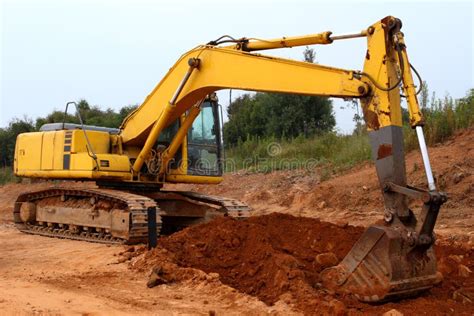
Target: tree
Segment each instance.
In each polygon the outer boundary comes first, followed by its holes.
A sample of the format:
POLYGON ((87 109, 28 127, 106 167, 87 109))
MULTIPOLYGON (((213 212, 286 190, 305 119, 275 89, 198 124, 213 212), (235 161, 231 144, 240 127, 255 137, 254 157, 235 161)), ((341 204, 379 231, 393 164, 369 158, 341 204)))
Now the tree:
POLYGON ((20 133, 31 132, 36 130, 32 120, 26 117, 22 119, 15 119, 8 124, 10 125, 6 128, 0 128, 0 161, 3 167, 10 166, 13 164, 13 160, 15 147, 16 138, 20 133))
POLYGON ((316 54, 314 50, 315 49, 310 48, 307 46, 304 51, 303 53, 304 57, 304 61, 311 63, 315 63, 316 54))
POLYGON ((428 107, 428 103, 429 93, 428 86, 426 81, 423 81, 421 90, 419 98, 421 108, 424 109, 428 107))

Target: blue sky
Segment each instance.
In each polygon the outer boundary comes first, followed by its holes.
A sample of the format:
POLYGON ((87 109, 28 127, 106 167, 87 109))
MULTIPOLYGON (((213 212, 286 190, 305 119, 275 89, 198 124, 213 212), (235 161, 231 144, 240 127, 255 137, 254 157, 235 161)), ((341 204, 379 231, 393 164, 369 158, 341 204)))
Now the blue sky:
MULTIPOLYGON (((26 115, 34 119, 55 109, 62 109, 67 101, 84 98, 92 104, 117 109, 125 105, 141 103, 181 54, 195 46, 223 35, 269 38, 315 33, 329 30, 336 34, 355 33, 387 15, 394 15, 402 20, 410 60, 428 83, 430 90, 442 97, 448 93, 455 98, 463 97, 468 89, 474 87, 473 54, 473 2, 400 1, 394 2, 375 1, 353 2, 331 1, 221 1, 81 0, 62 1, 58 0, 1 0, 0 99, 0 126, 5 126, 12 118, 26 115)), ((324 46, 315 46, 317 61, 321 64, 361 70, 366 48, 365 39, 355 39, 324 46)), ((349 133, 352 129, 353 110, 339 109, 345 102, 335 101, 337 125, 340 131, 349 133)), ((301 59, 304 47, 265 52, 270 55, 301 59)), ((228 90, 218 93, 222 104, 227 106, 229 97, 228 90)))

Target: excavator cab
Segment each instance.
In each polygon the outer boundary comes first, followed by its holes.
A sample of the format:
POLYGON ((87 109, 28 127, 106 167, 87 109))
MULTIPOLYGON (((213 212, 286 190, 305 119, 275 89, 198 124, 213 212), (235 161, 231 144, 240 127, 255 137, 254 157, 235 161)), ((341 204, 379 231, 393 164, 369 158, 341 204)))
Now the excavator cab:
POLYGON ((223 171, 222 168, 222 134, 221 121, 219 115, 219 106, 217 102, 217 97, 212 98, 214 99, 209 98, 202 104, 200 113, 194 121, 192 126, 188 132, 187 139, 187 152, 188 168, 187 172, 189 175, 210 176, 221 176, 223 171))
MULTIPOLYGON (((190 176, 222 176, 222 154, 223 150, 222 143, 222 130, 218 100, 214 93, 213 96, 205 99, 201 106, 201 111, 195 119, 186 136, 181 146, 169 163, 169 171, 175 173, 179 172, 182 166, 187 166, 186 174, 190 176)), ((169 146, 179 129, 182 121, 186 118, 187 113, 163 130, 156 143, 154 150, 159 152, 164 150, 169 146)))

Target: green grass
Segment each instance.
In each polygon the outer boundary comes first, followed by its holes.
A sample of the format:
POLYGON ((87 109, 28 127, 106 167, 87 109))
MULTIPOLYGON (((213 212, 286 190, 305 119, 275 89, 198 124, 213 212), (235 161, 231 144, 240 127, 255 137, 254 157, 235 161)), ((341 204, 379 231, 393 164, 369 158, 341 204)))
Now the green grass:
POLYGON ((226 151, 226 171, 231 172, 243 169, 256 172, 269 172, 275 170, 306 169, 310 171, 322 167, 330 167, 331 172, 338 172, 349 168, 363 161, 370 159, 370 148, 367 137, 354 135, 348 136, 342 136, 335 133, 328 133, 308 138, 299 137, 287 140, 267 139, 252 139, 226 151))
POLYGON ((0 168, 0 185, 2 185, 8 183, 16 183, 20 182, 21 179, 15 176, 11 167, 8 167, 4 168, 0 168))

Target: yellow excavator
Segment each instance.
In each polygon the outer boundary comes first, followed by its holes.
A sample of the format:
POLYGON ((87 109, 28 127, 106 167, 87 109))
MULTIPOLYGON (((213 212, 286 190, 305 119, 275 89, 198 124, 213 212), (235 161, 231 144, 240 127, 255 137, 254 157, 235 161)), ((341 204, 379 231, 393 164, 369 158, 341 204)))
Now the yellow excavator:
POLYGON ((433 231, 439 209, 447 196, 436 190, 422 129, 424 122, 418 103, 411 68, 417 73, 408 60, 401 21, 389 15, 359 33, 336 36, 330 32, 294 37, 286 37, 268 40, 225 36, 190 50, 182 56, 140 106, 127 117, 118 129, 89 126, 63 122, 44 125, 39 132, 19 134, 15 150, 14 171, 17 176, 33 178, 95 181, 97 188, 60 187, 20 194, 14 206, 14 220, 19 230, 31 234, 110 243, 132 243, 152 241, 160 233, 166 233, 219 216, 249 217, 251 208, 236 200, 190 192, 170 191, 163 188, 164 183, 217 184, 223 180, 221 116, 214 92, 221 89, 234 89, 360 99, 384 202, 384 223, 369 227, 338 266, 323 270, 322 279, 324 286, 343 292, 353 293, 363 301, 376 302, 414 295, 431 287, 441 280, 433 250, 435 238, 433 231), (365 36, 367 44, 363 70, 347 70, 305 62, 260 55, 257 51, 319 44, 326 45, 337 41, 365 36), (407 99, 411 127, 416 130, 428 180, 428 190, 407 186, 403 145, 401 96, 407 99), (423 206, 416 214, 408 208, 407 198, 421 199, 423 206))

